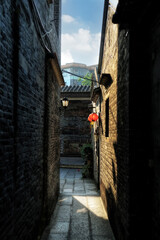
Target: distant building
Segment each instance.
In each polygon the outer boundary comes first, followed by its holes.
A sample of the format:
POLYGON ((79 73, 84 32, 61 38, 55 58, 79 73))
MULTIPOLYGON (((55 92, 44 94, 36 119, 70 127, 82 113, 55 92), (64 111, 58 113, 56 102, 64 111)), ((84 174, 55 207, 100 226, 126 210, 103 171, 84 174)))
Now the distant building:
POLYGON ((63 72, 63 77, 66 84, 66 85, 70 86, 71 84, 71 86, 76 85, 76 86, 81 85, 81 81, 77 81, 81 78, 79 76, 85 77, 84 76, 88 73, 94 73, 94 69, 98 66, 97 65, 87 66, 86 64, 76 63, 66 63, 68 64, 64 65, 61 66, 62 70, 68 71, 66 72, 63 72), (70 72, 74 74, 75 74, 75 76, 68 73, 67 72, 70 72))

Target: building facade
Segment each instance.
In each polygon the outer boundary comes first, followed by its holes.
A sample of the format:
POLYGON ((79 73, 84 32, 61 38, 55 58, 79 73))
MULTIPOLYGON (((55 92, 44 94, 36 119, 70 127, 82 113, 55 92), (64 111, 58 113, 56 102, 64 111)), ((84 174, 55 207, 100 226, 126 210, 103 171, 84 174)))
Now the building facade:
POLYGON ((63 75, 66 85, 70 86, 71 84, 71 86, 75 85, 78 86, 82 85, 82 81, 79 81, 81 75, 81 77, 84 77, 87 73, 91 73, 94 74, 94 71, 97 66, 98 65, 88 66, 84 64, 78 63, 67 63, 66 65, 62 65, 61 67, 63 72, 63 75), (70 72, 72 74, 69 74, 70 72), (69 73, 67 73, 68 71, 69 73))
POLYGON ((61 156, 81 156, 80 150, 83 144, 90 143, 91 143, 91 139, 90 128, 88 120, 89 110, 88 105, 91 103, 90 98, 90 86, 66 86, 61 88, 61 98, 62 100, 66 96, 69 100, 69 104, 66 110, 62 109, 61 112, 60 127, 61 125, 61 156))
POLYGON ((159 152, 160 148, 159 137, 159 107, 160 103, 159 98, 160 94, 159 87, 159 70, 160 63, 159 59, 160 21, 160 17, 157 6, 150 1, 130 1, 120 0, 116 12, 107 0, 105 2, 100 53, 98 72, 100 76, 98 81, 99 85, 95 86, 92 92, 92 100, 94 103, 95 111, 99 112, 99 120, 94 127, 94 144, 98 150, 95 154, 95 178, 100 186, 101 195, 111 223, 116 239, 131 240, 143 239, 144 238, 158 240, 160 235, 159 227, 160 217, 159 209, 160 203, 159 191, 160 192, 159 152), (154 13, 152 18, 147 17, 152 13, 154 13))
MULTIPOLYGON (((160 213, 159 209, 160 203, 160 181, 159 158, 160 148, 159 133, 160 125, 159 123, 160 103, 159 99, 160 91, 159 87, 160 81, 158 76, 160 72, 160 63, 159 58, 160 54, 159 50, 160 32, 160 15, 158 9, 158 5, 149 0, 147 1, 141 1, 141 3, 129 1, 122 1, 118 4, 116 12, 112 20, 114 24, 119 24, 119 49, 123 49, 123 42, 122 40, 124 35, 129 35, 128 48, 128 61, 125 53, 123 57, 125 65, 129 70, 128 78, 129 80, 129 130, 130 168, 130 231, 131 239, 136 239, 139 231, 140 233, 139 238, 143 238, 145 233, 146 238, 155 239, 159 239, 160 233, 159 225, 160 219, 160 213), (149 13, 154 13, 152 18, 148 19, 149 13), (144 222, 143 226, 140 225, 144 222)), ((119 68, 120 70, 120 64, 118 64, 119 68)), ((119 77, 121 72, 119 71, 119 77)))
POLYGON ((64 84, 60 68, 60 57, 61 1, 55 0, 54 2, 45 0, 41 1, 34 0, 22 1, 12 1, 1 1, 0 10, 0 89, 1 94, 0 99, 0 126, 1 142, 0 146, 1 158, 0 171, 1 169, 1 183, 0 206, 1 210, 0 227, 0 238, 4 240, 10 239, 19 240, 36 240, 41 234, 51 215, 57 200, 59 189, 59 157, 60 153, 59 144, 59 116, 60 86, 64 84))

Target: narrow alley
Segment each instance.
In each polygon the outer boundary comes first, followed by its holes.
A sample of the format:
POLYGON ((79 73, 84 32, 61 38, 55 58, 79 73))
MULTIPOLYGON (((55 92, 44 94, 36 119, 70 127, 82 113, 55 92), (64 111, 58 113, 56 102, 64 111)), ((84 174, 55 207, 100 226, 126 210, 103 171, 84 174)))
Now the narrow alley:
POLYGON ((50 0, 0 0, 0 214, 0 240, 160 240, 160 19, 159 2, 151 0, 50 0))
POLYGON ((115 239, 113 235, 105 209, 104 209, 102 201, 96 186, 94 180, 90 179, 82 179, 81 169, 72 169, 60 168, 60 193, 58 201, 54 212, 51 218, 50 225, 46 229, 42 237, 42 240, 113 240, 115 239))

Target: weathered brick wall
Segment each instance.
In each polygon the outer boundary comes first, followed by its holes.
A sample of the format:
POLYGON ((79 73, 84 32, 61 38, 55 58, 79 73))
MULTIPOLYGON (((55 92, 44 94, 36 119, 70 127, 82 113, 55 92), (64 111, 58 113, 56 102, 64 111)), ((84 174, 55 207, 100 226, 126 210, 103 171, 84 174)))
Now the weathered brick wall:
POLYGON ((126 16, 119 19, 120 23, 119 27, 118 36, 117 47, 112 44, 115 34, 113 26, 111 22, 111 16, 109 11, 104 51, 104 57, 102 67, 102 73, 110 73, 113 80, 111 87, 106 91, 102 86, 102 131, 100 139, 101 163, 101 170, 100 174, 101 182, 101 195, 109 214, 109 218, 116 237, 116 239, 159 239, 160 234, 159 229, 160 216, 159 209, 160 198, 159 194, 160 190, 159 158, 160 154, 159 129, 159 103, 160 89, 159 78, 160 52, 159 48, 160 30, 160 20, 157 6, 150 1, 150 8, 145 8, 143 16, 140 14, 130 22, 131 18, 127 15, 127 11, 122 13, 126 16), (105 130, 105 110, 104 101, 109 96, 109 137, 105 138, 104 134, 105 130), (154 12, 153 18, 148 19, 149 12, 154 12))
POLYGON ((128 185, 129 169, 129 145, 128 140, 129 134, 128 132, 129 128, 128 95, 129 91, 128 86, 128 76, 129 72, 128 65, 129 53, 128 48, 129 34, 124 30, 119 33, 118 26, 113 24, 112 21, 113 10, 109 6, 107 21, 107 25, 105 38, 103 60, 101 73, 108 73, 111 75, 113 82, 109 88, 101 87, 102 93, 101 113, 100 136, 100 181, 101 195, 106 208, 108 212, 110 221, 116 237, 119 239, 127 239, 128 229, 129 207, 128 203, 129 195, 128 185), (106 127, 106 100, 109 99, 109 136, 105 137, 106 127))
POLYGON ((61 155, 66 156, 66 155, 75 156, 80 156, 80 149, 83 144, 92 142, 91 141, 90 128, 89 123, 87 119, 89 114, 88 105, 91 102, 88 100, 71 100, 67 109, 61 111, 64 111, 62 115, 61 116, 61 155))
POLYGON ((47 207, 46 205, 46 214, 49 219, 51 215, 55 206, 59 192, 59 170, 60 148, 60 125, 59 112, 59 108, 58 101, 59 103, 60 90, 58 86, 58 84, 54 75, 53 74, 51 69, 49 65, 48 66, 48 75, 46 95, 46 102, 48 103, 46 107, 46 112, 45 133, 46 141, 45 156, 44 156, 46 167, 46 190, 45 188, 46 193, 45 195, 47 207))
POLYGON ((60 64, 61 58, 61 0, 51 0, 52 3, 48 4, 47 2, 49 1, 45 0, 41 1, 35 0, 36 5, 38 10, 40 14, 44 24, 44 28, 47 30, 47 34, 42 34, 42 35, 44 39, 44 35, 47 36, 51 39, 51 45, 53 52, 57 52, 56 53, 60 64))
POLYGON ((54 0, 54 16, 55 26, 57 33, 59 41, 58 40, 59 46, 59 50, 61 50, 60 46, 61 46, 60 42, 61 43, 60 39, 61 41, 61 33, 60 35, 61 29, 61 22, 60 20, 61 16, 60 12, 61 14, 61 1, 57 0, 54 0))
MULTIPOLYGON (((0 169, 1 173, 0 175, 1 179, 0 183, 1 189, 0 202, 2 215, 1 219, 0 238, 4 240, 7 239, 36 239, 38 234, 42 231, 43 227, 50 215, 56 201, 58 189, 58 172, 59 150, 58 144, 59 140, 58 123, 59 118, 55 103, 59 102, 59 89, 52 71, 47 69, 48 64, 45 55, 45 51, 41 44, 34 25, 31 12, 27 0, 21 3, 20 7, 16 8, 16 1, 5 1, 0 6, 0 90, 1 94, 0 99, 0 127, 1 141, 0 148, 1 156, 0 169), (42 229, 40 231, 41 221, 43 217, 42 229)), ((48 24, 48 18, 49 7, 46 1, 39 2, 38 7, 44 23, 48 24)), ((51 38, 56 52, 60 43, 56 44, 57 39, 53 27, 51 38)))
MULTIPOLYGON (((13 106, 14 108, 13 101, 14 91, 13 86, 14 86, 12 78, 12 54, 13 42, 11 41, 12 37, 12 18, 11 13, 9 10, 10 2, 4 2, 6 3, 0 6, 0 49, 0 95, 0 117, 1 121, 0 128, 1 129, 0 136, 1 141, 0 148, 0 155, 1 153, 0 162, 0 178, 1 196, 0 202, 1 206, 1 212, 3 219, 1 216, 1 229, 3 229, 4 233, 8 232, 12 233, 13 229, 13 221, 14 197, 13 191, 14 183, 14 129, 13 106), (11 44, 8 47, 8 42, 11 44)), ((1 232, 1 238, 5 240, 5 237, 1 232)), ((8 238, 12 236, 8 234, 8 238)))
POLYGON ((128 239, 129 233, 129 220, 130 214, 129 210, 130 190, 129 180, 130 176, 130 163, 129 140, 129 32, 126 30, 120 30, 118 38, 118 71, 117 78, 118 76, 117 83, 117 141, 114 146, 115 153, 117 157, 117 217, 118 217, 117 224, 117 229, 115 230, 116 236, 119 236, 119 239, 128 239))

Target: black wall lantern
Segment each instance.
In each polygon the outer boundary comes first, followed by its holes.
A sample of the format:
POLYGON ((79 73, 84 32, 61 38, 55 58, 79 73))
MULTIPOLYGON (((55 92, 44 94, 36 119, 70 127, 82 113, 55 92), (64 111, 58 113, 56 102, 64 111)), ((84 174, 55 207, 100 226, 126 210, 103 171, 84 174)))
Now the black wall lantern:
POLYGON ((62 102, 62 106, 66 109, 68 106, 69 102, 68 98, 64 97, 61 102, 62 102))
POLYGON ((99 81, 100 85, 106 86, 104 87, 106 88, 110 87, 110 86, 113 82, 112 78, 110 74, 102 74, 100 78, 100 83, 99 81))

